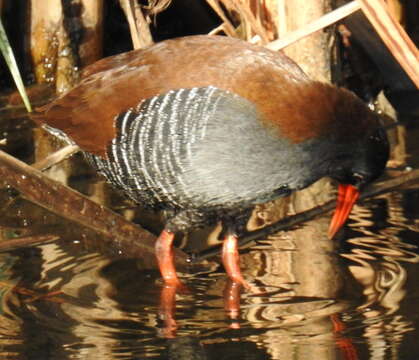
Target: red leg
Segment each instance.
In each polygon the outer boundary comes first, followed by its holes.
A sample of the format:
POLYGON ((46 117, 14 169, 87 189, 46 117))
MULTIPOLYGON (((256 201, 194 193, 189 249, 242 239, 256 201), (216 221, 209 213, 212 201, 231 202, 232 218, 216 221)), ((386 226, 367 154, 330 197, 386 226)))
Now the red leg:
POLYGON ((251 289, 250 285, 245 281, 241 273, 239 262, 238 241, 237 236, 230 234, 225 237, 223 244, 222 255, 222 260, 226 271, 231 280, 236 283, 240 283, 242 285, 247 289, 251 289))
POLYGON ((163 230, 157 240, 155 244, 155 251, 158 263, 159 268, 166 285, 170 286, 179 287, 183 287, 183 285, 178 278, 175 267, 174 262, 173 247, 174 233, 164 230, 163 230))

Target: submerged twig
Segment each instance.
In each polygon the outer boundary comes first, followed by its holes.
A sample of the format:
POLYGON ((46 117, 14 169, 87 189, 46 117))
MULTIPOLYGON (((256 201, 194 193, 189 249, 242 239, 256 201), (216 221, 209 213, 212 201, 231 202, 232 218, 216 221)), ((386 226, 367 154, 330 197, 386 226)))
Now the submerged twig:
MULTIPOLYGON (((95 203, 83 195, 49 178, 39 171, 5 153, 0 150, 0 177, 21 193, 24 198, 60 216, 75 222, 98 233, 111 240, 110 244, 133 257, 141 257, 146 267, 155 267, 156 263, 154 255, 154 236, 150 233, 136 225, 126 220, 121 216, 102 206, 95 203)), ((175 248, 175 258, 177 265, 181 268, 186 265, 186 254, 175 248)))
MULTIPOLYGON (((266 237, 279 231, 288 229, 296 225, 300 224, 332 210, 336 205, 336 201, 332 200, 331 201, 295 215, 287 217, 276 222, 261 229, 245 233, 240 239, 239 242, 240 246, 246 245, 255 240, 266 237)), ((417 169, 399 176, 370 186, 361 194, 360 199, 366 199, 377 195, 383 193, 391 191, 400 186, 419 180, 419 169, 417 169)), ((210 249, 204 250, 193 258, 192 262, 195 263, 219 254, 221 245, 218 245, 210 249)))

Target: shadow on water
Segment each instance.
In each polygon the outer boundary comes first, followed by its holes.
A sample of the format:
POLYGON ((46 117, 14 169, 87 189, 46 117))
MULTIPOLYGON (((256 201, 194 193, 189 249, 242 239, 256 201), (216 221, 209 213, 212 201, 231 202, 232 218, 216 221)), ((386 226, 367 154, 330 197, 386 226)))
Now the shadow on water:
POLYGON ((3 239, 40 234, 56 234, 60 240, 0 253, 0 359, 302 359, 415 359, 419 353, 418 337, 419 319, 417 308, 419 293, 417 285, 419 253, 417 243, 419 228, 419 183, 410 187, 373 198, 356 206, 348 224, 334 242, 326 238, 329 217, 325 216, 306 223, 295 230, 276 234, 243 251, 242 262, 244 275, 258 287, 258 293, 243 292, 236 310, 226 304, 225 292, 231 293, 237 290, 229 286, 222 267, 201 274, 185 274, 188 291, 175 294, 164 289, 157 272, 143 267, 140 259, 116 258, 103 253, 96 235, 46 212, 20 198, 10 189, 4 186, 1 191, 0 235, 3 239))

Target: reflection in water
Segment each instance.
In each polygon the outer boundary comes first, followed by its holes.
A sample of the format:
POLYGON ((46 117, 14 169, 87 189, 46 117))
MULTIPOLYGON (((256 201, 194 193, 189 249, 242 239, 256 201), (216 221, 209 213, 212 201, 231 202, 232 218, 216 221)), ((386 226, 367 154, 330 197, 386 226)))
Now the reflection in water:
POLYGON ((407 219, 403 214, 401 204, 403 200, 403 193, 393 193, 372 201, 372 205, 367 208, 356 208, 352 217, 355 221, 352 226, 363 236, 352 237, 347 243, 355 245, 351 252, 341 255, 352 261, 348 267, 358 282, 362 284, 365 301, 358 307, 364 319, 357 319, 363 323, 364 330, 363 335, 372 358, 377 359, 385 359, 390 354, 397 359, 404 333, 415 330, 414 325, 410 320, 398 314, 402 302, 405 298, 407 292, 406 285, 408 274, 406 268, 406 263, 415 264, 419 262, 418 248, 414 245, 408 244, 403 241, 404 233, 411 219, 407 219), (386 201, 387 218, 385 224, 376 212, 383 212, 383 207, 373 203, 386 201), (370 221, 377 218, 382 221, 370 221))
POLYGON ((1 317, 0 326, 0 340, 2 344, 0 354, 1 358, 14 357, 12 356, 18 357, 23 344, 23 340, 21 336, 19 323, 21 322, 19 318, 14 315, 7 306, 7 299, 13 296, 13 289, 18 281, 11 278, 11 269, 16 259, 12 256, 8 254, 0 254, 0 294, 1 298, 0 319, 1 317))
POLYGON ((257 288, 257 292, 244 291, 229 282, 222 268, 203 274, 191 274, 185 281, 190 291, 177 293, 162 284, 158 272, 144 269, 140 260, 107 258, 92 241, 92 236, 48 215, 18 198, 3 212, 0 234, 4 238, 48 232, 60 235, 60 241, 1 254, 0 279, 1 310, 0 317, 0 357, 14 359, 294 359, 409 359, 409 352, 418 354, 417 343, 419 317, 416 309, 419 292, 417 284, 419 253, 415 243, 418 235, 419 211, 415 199, 419 198, 419 190, 411 189, 378 197, 355 207, 349 224, 334 242, 326 238, 329 217, 318 218, 290 232, 281 232, 259 242, 242 252, 243 275, 257 288))

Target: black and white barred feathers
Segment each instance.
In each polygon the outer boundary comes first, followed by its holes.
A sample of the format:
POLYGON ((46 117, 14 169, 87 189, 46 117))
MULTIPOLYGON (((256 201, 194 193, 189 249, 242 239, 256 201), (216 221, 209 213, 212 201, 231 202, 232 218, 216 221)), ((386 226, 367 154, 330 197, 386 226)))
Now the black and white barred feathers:
POLYGON ((170 91, 166 94, 142 101, 138 106, 120 114, 117 119, 116 124, 119 133, 108 148, 108 160, 86 153, 87 157, 94 165, 112 184, 121 189, 135 201, 157 208, 164 207, 168 204, 175 208, 182 208, 185 202, 188 202, 188 190, 184 179, 185 173, 185 167, 191 160, 193 143, 204 138, 208 120, 212 115, 220 97, 220 91, 212 87, 204 88, 182 89, 170 91))

